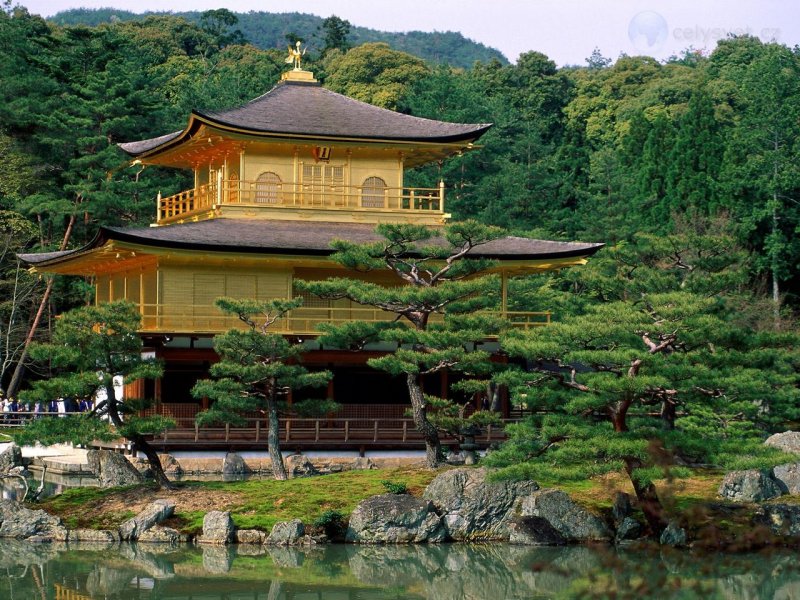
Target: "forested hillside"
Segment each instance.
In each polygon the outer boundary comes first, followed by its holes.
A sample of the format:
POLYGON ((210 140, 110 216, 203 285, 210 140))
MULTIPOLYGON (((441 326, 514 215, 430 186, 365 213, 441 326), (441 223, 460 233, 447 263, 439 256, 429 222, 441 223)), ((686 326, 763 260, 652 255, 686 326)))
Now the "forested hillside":
MULTIPOLYGON (((380 43, 361 44, 358 29, 342 37, 343 30, 329 21, 304 64, 329 88, 363 100, 419 116, 462 122, 491 122, 495 125, 480 141, 483 149, 408 173, 408 185, 447 183, 448 209, 457 218, 469 217, 531 235, 556 239, 607 242, 609 255, 627 262, 627 270, 597 260, 593 268, 571 270, 538 286, 521 284, 512 301, 519 309, 552 309, 562 318, 583 308, 553 294, 555 290, 569 290, 592 300, 631 299, 620 281, 649 267, 679 273, 726 273, 725 285, 706 293, 710 297, 730 297, 728 308, 750 330, 794 328, 800 283, 800 50, 746 36, 724 40, 709 57, 692 52, 663 64, 649 57, 622 57, 612 64, 596 54, 581 68, 559 69, 547 56, 531 50, 512 66, 493 59, 462 70, 430 63, 380 43)), ((155 15, 93 26, 55 24, 18 8, 0 13, 0 39, 5 55, 0 64, 0 299, 0 319, 7 349, 20 346, 46 285, 18 267, 14 252, 76 248, 90 240, 100 225, 145 225, 154 220, 157 193, 172 194, 191 186, 190 174, 129 164, 115 143, 152 137, 183 128, 191 108, 212 109, 234 106, 270 90, 284 69, 285 50, 237 43, 236 28, 249 37, 244 21, 235 22, 226 11, 210 11, 195 23, 177 15, 155 15)), ((91 286, 80 279, 57 278, 48 307, 48 315, 91 300, 91 286)), ((286 28, 302 33, 319 24, 285 15, 287 25, 275 26, 270 44, 283 47, 286 28)), ((635 294, 664 287, 655 274, 638 284, 635 294)), ((13 350, 3 350, 2 384, 16 361, 13 350)), ((48 333, 45 317, 40 335, 48 333)))
MULTIPOLYGON (((416 31, 398 33, 378 31, 364 27, 352 26, 348 38, 353 46, 371 42, 386 42, 391 48, 413 54, 431 62, 447 64, 456 67, 469 68, 477 61, 497 60, 504 64, 508 63, 506 57, 499 51, 464 37, 461 33, 450 31, 432 33, 416 31)), ((324 48, 323 18, 314 15, 296 12, 288 13, 273 13, 252 11, 247 13, 234 13, 238 19, 237 28, 241 31, 246 41, 261 49, 284 48, 288 40, 302 39, 314 49, 324 48)), ((62 26, 86 25, 92 26, 123 21, 140 20, 149 16, 172 16, 181 17, 192 23, 200 23, 203 14, 198 11, 172 13, 158 12, 139 15, 128 11, 106 8, 96 9, 73 9, 56 14, 50 20, 62 26)))

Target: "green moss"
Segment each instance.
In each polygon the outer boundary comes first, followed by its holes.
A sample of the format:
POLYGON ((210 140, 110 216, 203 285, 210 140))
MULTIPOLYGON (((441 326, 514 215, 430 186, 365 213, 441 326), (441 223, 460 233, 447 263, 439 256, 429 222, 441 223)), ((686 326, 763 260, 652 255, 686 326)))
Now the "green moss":
MULTIPOLYGON (((239 527, 260 529, 268 532, 276 522, 298 518, 307 523, 314 521, 327 511, 336 510, 348 515, 362 499, 386 492, 381 482, 387 479, 404 484, 411 493, 420 494, 433 477, 433 472, 398 470, 353 471, 316 477, 292 479, 287 481, 250 481, 222 484, 226 492, 236 492, 242 503, 232 509, 234 521, 239 527)), ((214 486, 220 486, 219 482, 214 482, 214 486)))

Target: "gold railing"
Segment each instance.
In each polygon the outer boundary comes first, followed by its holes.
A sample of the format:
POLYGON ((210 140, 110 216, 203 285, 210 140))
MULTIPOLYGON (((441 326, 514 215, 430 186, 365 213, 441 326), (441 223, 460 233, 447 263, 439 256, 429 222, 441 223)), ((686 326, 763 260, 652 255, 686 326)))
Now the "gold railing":
POLYGON ((269 184, 253 181, 224 182, 221 187, 215 184, 207 184, 166 197, 158 197, 158 223, 184 218, 225 205, 274 208, 312 208, 349 211, 414 212, 444 214, 444 183, 436 188, 414 188, 351 186, 325 184, 275 183, 269 184))
MULTIPOLYGON (((140 306, 142 321, 141 327, 143 332, 185 333, 219 333, 234 328, 240 328, 245 326, 237 317, 223 314, 217 307, 205 305, 168 305, 146 304, 140 306)), ((292 311, 283 319, 276 322, 271 329, 275 333, 313 335, 318 335, 317 325, 324 323, 340 324, 353 321, 382 322, 395 320, 396 314, 378 309, 359 307, 350 308, 302 307, 292 311)), ((506 318, 513 327, 525 329, 548 325, 551 317, 550 312, 500 311, 487 311, 487 314, 506 318)), ((433 315, 432 322, 441 321, 441 315, 433 315)))

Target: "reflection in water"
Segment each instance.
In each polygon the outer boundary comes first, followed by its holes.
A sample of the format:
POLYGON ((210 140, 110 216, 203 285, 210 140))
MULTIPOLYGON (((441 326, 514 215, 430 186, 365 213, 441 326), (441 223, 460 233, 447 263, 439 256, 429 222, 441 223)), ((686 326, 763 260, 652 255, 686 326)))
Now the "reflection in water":
POLYGON ((310 549, 249 547, 175 547, 156 545, 29 544, 0 540, 0 598, 53 600, 136 599, 198 599, 301 600, 313 598, 351 600, 408 598, 444 600, 574 597, 657 598, 735 598, 787 600, 800 597, 800 574, 794 555, 785 551, 767 555, 697 556, 690 553, 579 547, 535 548, 502 545, 380 546, 328 546, 310 549))

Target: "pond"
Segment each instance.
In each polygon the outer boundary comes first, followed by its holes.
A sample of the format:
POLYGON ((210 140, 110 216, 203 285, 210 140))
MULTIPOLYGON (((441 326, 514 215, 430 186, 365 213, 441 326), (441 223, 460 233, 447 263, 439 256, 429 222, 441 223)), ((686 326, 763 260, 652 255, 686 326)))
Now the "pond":
POLYGON ((167 599, 240 600, 490 599, 541 598, 735 598, 787 600, 800 597, 800 568, 795 553, 783 551, 742 555, 696 555, 689 552, 601 547, 532 548, 500 544, 391 547, 365 547, 337 545, 305 549, 279 547, 173 547, 127 544, 111 546, 40 544, 0 541, 0 598, 11 600, 167 599))

